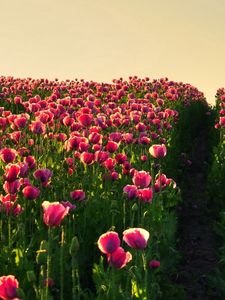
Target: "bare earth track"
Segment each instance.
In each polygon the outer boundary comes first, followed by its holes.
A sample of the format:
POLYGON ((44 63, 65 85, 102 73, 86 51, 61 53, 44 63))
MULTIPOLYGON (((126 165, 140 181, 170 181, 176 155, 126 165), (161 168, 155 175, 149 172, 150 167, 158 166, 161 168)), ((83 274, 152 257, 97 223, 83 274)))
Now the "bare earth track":
POLYGON ((182 188, 182 196, 183 202, 182 206, 178 208, 178 248, 182 255, 182 260, 178 268, 178 275, 175 283, 182 285, 186 292, 187 300, 213 300, 220 299, 216 290, 210 283, 209 278, 212 274, 213 270, 216 266, 217 262, 216 249, 216 243, 213 232, 213 221, 207 208, 208 197, 207 192, 207 168, 209 160, 210 149, 209 144, 209 131, 206 125, 204 128, 196 132, 195 148, 193 160, 189 170, 185 175, 184 185, 182 188))

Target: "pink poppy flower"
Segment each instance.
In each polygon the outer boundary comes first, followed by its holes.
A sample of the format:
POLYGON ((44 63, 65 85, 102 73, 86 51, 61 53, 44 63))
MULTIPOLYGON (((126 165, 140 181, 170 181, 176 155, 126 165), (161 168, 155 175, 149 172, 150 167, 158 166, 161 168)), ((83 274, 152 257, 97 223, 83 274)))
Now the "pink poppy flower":
POLYGON ((29 171, 28 167, 28 163, 23 162, 19 162, 18 164, 20 168, 19 176, 23 178, 27 176, 29 171))
POLYGON ((145 189, 140 189, 137 191, 138 197, 141 201, 146 202, 152 202, 153 194, 153 189, 151 188, 143 188, 145 189))
POLYGON ((17 296, 17 290, 19 287, 19 283, 17 279, 13 275, 9 275, 7 276, 1 276, 0 279, 0 298, 4 300, 12 300, 16 298, 17 296))
POLYGON ((131 261, 132 260, 132 256, 130 252, 125 252, 125 251, 122 247, 118 247, 115 251, 110 254, 107 254, 107 257, 108 263, 117 269, 121 269, 127 265, 127 263, 131 261))
POLYGON ((160 267, 160 261, 156 260, 153 260, 149 262, 149 267, 153 269, 160 267))
POLYGON ((131 164, 127 161, 123 163, 122 168, 122 173, 124 174, 128 174, 129 173, 131 168, 131 164))
POLYGON ((5 149, 1 149, 0 152, 0 158, 1 158, 3 162, 8 163, 10 163, 14 161, 16 157, 17 153, 17 151, 13 149, 9 148, 3 148, 5 149))
POLYGON ((36 167, 36 162, 34 156, 28 155, 30 156, 25 157, 24 160, 28 165, 29 169, 35 169, 36 167))
POLYGON ((28 200, 33 200, 38 198, 40 194, 40 190, 36 187, 29 185, 27 185, 22 191, 23 194, 25 198, 30 199, 28 200))
POLYGON ((19 180, 16 180, 12 182, 5 181, 3 185, 3 188, 7 194, 15 194, 19 191, 20 187, 20 185, 21 185, 19 180))
POLYGON ((76 205, 73 204, 69 201, 61 201, 61 203, 64 207, 68 207, 70 212, 71 211, 72 211, 76 209, 76 205))
POLYGON ((89 165, 93 163, 94 163, 94 154, 89 152, 84 152, 80 154, 80 159, 83 164, 85 164, 89 165))
POLYGON ((0 117, 0 128, 2 131, 6 131, 5 130, 7 126, 7 119, 5 118, 0 117))
POLYGON ((64 117, 62 121, 63 125, 67 126, 67 127, 71 126, 74 122, 75 120, 72 118, 68 116, 67 116, 65 117, 64 117))
POLYGON ((135 170, 134 175, 132 179, 133 183, 138 187, 143 188, 148 187, 150 183, 152 178, 151 177, 149 173, 150 172, 142 171, 136 171, 135 170))
POLYGON ((68 213, 69 211, 69 207, 66 207, 62 204, 58 202, 53 202, 45 201, 42 203, 43 211, 44 209, 44 214, 43 218, 44 222, 47 226, 59 226, 64 218, 68 213))
POLYGON ((160 145, 154 144, 156 145, 152 145, 149 150, 150 154, 155 158, 162 158, 166 156, 167 152, 167 148, 166 148, 165 144, 160 145))
POLYGON ((16 180, 20 172, 20 166, 17 164, 10 164, 12 165, 7 165, 6 168, 4 176, 5 180, 9 182, 12 182, 16 180))
POLYGON ((82 139, 78 136, 74 136, 74 137, 68 139, 65 143, 65 148, 68 152, 69 151, 77 149, 78 145, 79 147, 80 139, 82 139))
POLYGON ((90 147, 90 144, 87 142, 80 142, 78 148, 78 149, 82 154, 82 152, 86 152, 90 147))
POLYGON ((96 152, 95 153, 95 161, 101 164, 109 158, 109 153, 105 151, 98 151, 96 152))
POLYGON ((225 126, 225 117, 220 117, 219 120, 219 124, 222 128, 223 127, 225 126))
POLYGON ((46 125, 40 121, 32 121, 30 125, 29 124, 29 128, 32 133, 39 134, 45 134, 46 130, 46 125))
POLYGON ((147 155, 141 155, 140 158, 141 161, 143 162, 147 161, 148 158, 147 155))
POLYGON ((48 169, 39 169, 35 171, 33 175, 36 178, 34 179, 39 179, 41 181, 42 185, 43 186, 47 186, 49 183, 49 181, 52 175, 52 172, 48 169))
POLYGON ((20 204, 17 204, 13 201, 7 200, 8 197, 5 197, 0 200, 2 200, 0 204, 0 212, 4 212, 6 215, 7 216, 11 215, 16 216, 22 213, 23 210, 20 204))
POLYGON ((70 196, 72 200, 76 201, 80 201, 84 200, 86 196, 84 191, 82 190, 75 190, 71 192, 70 191, 70 196))
POLYGON ((118 172, 114 171, 113 170, 110 174, 111 180, 113 180, 114 181, 119 179, 119 175, 118 172))
POLYGON ((16 144, 18 144, 21 139, 22 135, 21 131, 14 131, 9 135, 11 140, 16 144))
POLYGON ((118 163, 119 164, 123 164, 127 159, 127 155, 122 153, 117 153, 119 154, 116 154, 115 158, 118 163))
POLYGON ((117 232, 110 231, 105 233, 100 236, 97 242, 99 250, 103 253, 106 254, 110 254, 114 252, 120 245, 120 240, 117 232))
POLYGON ((27 123, 27 118, 23 116, 17 116, 17 118, 15 118, 14 123, 15 124, 17 128, 21 129, 25 127, 27 123))
POLYGON ((116 160, 112 158, 109 158, 105 160, 103 164, 106 169, 110 170, 114 169, 114 168, 116 164, 116 160))
POLYGON ((167 186, 171 184, 174 187, 172 188, 176 188, 176 182, 170 178, 167 178, 165 174, 161 174, 160 176, 158 175, 157 174, 154 186, 154 190, 157 192, 161 191, 160 190, 160 188, 163 189, 167 186))
POLYGON ((107 141, 109 142, 105 145, 107 146, 105 147, 108 152, 113 153, 116 151, 117 151, 118 147, 119 147, 118 143, 117 143, 113 141, 107 141))
POLYGON ((149 232, 146 230, 142 228, 132 228, 125 230, 123 233, 123 239, 127 244, 129 246, 132 248, 138 249, 142 249, 146 248, 149 237, 149 232))
POLYGON ((137 185, 127 185, 123 188, 123 192, 127 194, 128 198, 128 199, 132 199, 136 197, 137 195, 137 190, 138 190, 136 186, 137 185))
POLYGON ((83 114, 78 117, 78 121, 81 125, 85 127, 89 127, 91 124, 93 120, 93 116, 90 114, 83 114))
POLYGON ((88 137, 88 138, 90 142, 90 143, 95 144, 102 143, 102 138, 104 137, 100 134, 96 132, 92 132, 88 137))
POLYGON ((122 137, 124 142, 127 144, 131 144, 133 141, 133 134, 131 133, 124 133, 122 137))

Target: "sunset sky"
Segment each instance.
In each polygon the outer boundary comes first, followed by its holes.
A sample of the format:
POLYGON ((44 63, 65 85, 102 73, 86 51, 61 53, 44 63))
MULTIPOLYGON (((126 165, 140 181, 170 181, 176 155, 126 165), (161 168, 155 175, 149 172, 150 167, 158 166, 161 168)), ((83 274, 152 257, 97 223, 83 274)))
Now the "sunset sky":
POLYGON ((217 89, 225 85, 225 0, 191 0, 187 1, 167 0, 73 0, 0 0, 0 75, 19 77, 74 79, 80 79, 110 82, 114 78, 122 77, 126 79, 131 75, 154 78, 169 77, 170 80, 181 81, 192 84, 205 93, 208 101, 212 103, 217 89))

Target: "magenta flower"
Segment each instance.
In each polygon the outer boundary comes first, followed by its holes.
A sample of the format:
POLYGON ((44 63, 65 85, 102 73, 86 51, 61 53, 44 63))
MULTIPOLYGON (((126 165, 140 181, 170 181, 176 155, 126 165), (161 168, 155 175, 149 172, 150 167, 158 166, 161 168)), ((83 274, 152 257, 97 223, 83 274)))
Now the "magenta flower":
POLYGON ((16 298, 17 296, 17 290, 19 287, 19 283, 17 279, 13 275, 9 275, 7 276, 1 276, 0 279, 0 298, 3 300, 12 300, 16 298))
POLYGON ((6 215, 7 216, 11 215, 16 216, 22 213, 23 209, 20 204, 16 204, 13 200, 12 202, 8 196, 7 198, 8 194, 6 197, 2 197, 1 199, 0 206, 0 212, 4 212, 6 215))
POLYGON ((125 252, 125 251, 122 247, 118 247, 115 251, 110 254, 107 254, 108 263, 117 269, 121 269, 126 266, 126 264, 132 260, 132 256, 130 252, 125 252))
POLYGON ((83 114, 79 116, 78 119, 79 123, 83 126, 85 127, 89 127, 91 124, 93 120, 93 116, 90 114, 83 114))
POLYGON ((137 187, 144 188, 148 187, 150 183, 152 178, 151 177, 149 173, 150 172, 142 171, 136 171, 135 170, 134 175, 132 179, 133 182, 137 187))
POLYGON ((46 225, 51 227, 55 226, 59 226, 64 218, 68 213, 69 212, 69 208, 68 206, 66 207, 62 204, 58 202, 54 202, 44 201, 42 204, 42 205, 44 212, 44 217, 43 215, 44 222, 46 225))
POLYGON ((117 143, 113 141, 108 141, 108 142, 105 147, 108 152, 113 153, 116 151, 117 151, 118 147, 119 147, 118 143, 117 143))
POLYGON ((69 138, 65 143, 65 148, 68 152, 69 151, 77 149, 78 145, 79 145, 80 141, 81 138, 78 136, 74 136, 76 137, 69 138))
POLYGON ((27 123, 27 118, 23 116, 17 116, 17 118, 15 118, 14 123, 15 124, 17 128, 21 129, 25 127, 27 123))
POLYGON ((44 134, 46 131, 46 125, 40 121, 32 121, 30 125, 29 124, 29 128, 32 133, 39 134, 44 134))
POLYGON ((41 181, 42 185, 43 186, 47 186, 49 183, 49 181, 52 175, 52 172, 48 169, 39 169, 35 171, 33 175, 35 179, 39 179, 41 181))
POLYGON ((155 158, 162 158, 166 156, 167 152, 167 148, 166 148, 165 144, 160 145, 154 144, 156 145, 152 145, 149 150, 150 154, 155 158))
POLYGON ((132 228, 125 230, 123 233, 123 239, 127 244, 129 246, 132 248, 138 249, 142 249, 146 248, 149 237, 150 236, 148 231, 142 228, 132 228))
POLYGON ((122 153, 118 153, 115 157, 115 158, 118 163, 119 164, 123 164, 126 160, 127 162, 127 155, 122 153))
POLYGON ((30 156, 25 157, 24 160, 28 165, 29 169, 35 169, 36 165, 36 162, 34 156, 28 155, 30 156))
POLYGON ((118 234, 118 233, 112 231, 104 233, 100 236, 97 242, 99 250, 103 253, 106 254, 110 254, 114 252, 120 245, 120 240, 118 234))
POLYGON ((19 180, 18 179, 12 182, 5 181, 3 185, 3 188, 7 194, 16 194, 19 190, 21 185, 19 180))
POLYGON ((28 163, 23 162, 19 162, 18 164, 20 168, 19 177, 23 178, 27 176, 29 171, 28 167, 28 163))
POLYGON ((86 196, 84 191, 82 190, 75 190, 71 192, 70 191, 70 196, 72 200, 76 201, 80 201, 84 200, 86 196))
POLYGON ((95 161, 99 163, 100 164, 104 163, 104 161, 106 161, 109 157, 109 153, 105 151, 98 151, 96 152, 95 153, 95 161))
POLYGON ((100 134, 96 132, 92 132, 88 137, 89 141, 93 144, 95 144, 102 143, 102 138, 104 137, 100 134))
POLYGON ((13 149, 9 148, 4 148, 0 150, 0 158, 1 158, 3 162, 8 163, 10 163, 14 161, 16 157, 17 153, 17 151, 13 149))
POLYGON ((222 128, 223 127, 225 126, 225 117, 220 117, 219 120, 219 124, 222 128))
POLYGON ((4 176, 6 181, 11 182, 15 181, 17 178, 20 172, 20 166, 17 164, 10 164, 12 165, 7 165, 6 168, 4 176))
POLYGON ((136 186, 137 185, 127 185, 123 188, 123 192, 127 194, 128 199, 132 199, 136 197, 137 196, 137 192, 138 190, 136 186))
POLYGON ((23 194, 25 198, 30 199, 28 200, 33 200, 38 198, 40 194, 40 190, 36 187, 29 185, 27 185, 22 191, 23 194))
POLYGON ((160 261, 157 260, 153 260, 149 262, 149 267, 154 269, 160 267, 160 261))
POLYGON ((143 188, 145 189, 140 189, 137 191, 138 197, 141 201, 146 202, 151 202, 153 197, 153 189, 151 188, 143 188))
POLYGON ((116 164, 116 160, 112 158, 109 158, 105 160, 103 164, 105 168, 109 170, 113 170, 116 164))
POLYGON ((85 164, 89 165, 93 163, 94 161, 94 154, 89 152, 84 152, 80 154, 80 159, 83 164, 85 164))
POLYGON ((76 209, 76 205, 73 204, 69 201, 61 201, 61 203, 64 207, 68 207, 70 212, 71 211, 72 211, 76 209))

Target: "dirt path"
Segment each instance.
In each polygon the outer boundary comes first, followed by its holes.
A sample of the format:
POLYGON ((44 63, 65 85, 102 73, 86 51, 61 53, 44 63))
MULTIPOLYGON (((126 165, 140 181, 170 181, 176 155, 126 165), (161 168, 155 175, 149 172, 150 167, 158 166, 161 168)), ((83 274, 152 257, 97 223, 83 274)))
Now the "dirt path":
POLYGON ((218 299, 217 292, 210 284, 209 276, 210 276, 217 263, 216 251, 216 245, 212 225, 212 221, 207 209, 207 203, 208 199, 206 190, 207 184, 207 163, 209 159, 209 135, 206 127, 197 133, 196 142, 195 155, 190 169, 185 176, 185 183, 182 189, 183 204, 178 210, 178 236, 179 240, 178 244, 178 248, 182 256, 182 260, 178 269, 178 275, 175 283, 181 284, 184 288, 187 294, 187 300, 205 300, 218 299))

